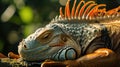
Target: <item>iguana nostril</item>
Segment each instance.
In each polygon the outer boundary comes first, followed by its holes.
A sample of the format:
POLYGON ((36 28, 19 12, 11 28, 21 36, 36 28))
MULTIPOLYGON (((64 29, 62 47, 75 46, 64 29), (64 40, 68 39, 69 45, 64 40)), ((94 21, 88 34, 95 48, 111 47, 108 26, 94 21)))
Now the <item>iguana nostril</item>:
POLYGON ((23 39, 21 43, 24 48, 28 48, 27 47, 25 43, 25 39, 23 39))
POLYGON ((27 46, 25 45, 22 46, 25 48, 27 48, 27 46))

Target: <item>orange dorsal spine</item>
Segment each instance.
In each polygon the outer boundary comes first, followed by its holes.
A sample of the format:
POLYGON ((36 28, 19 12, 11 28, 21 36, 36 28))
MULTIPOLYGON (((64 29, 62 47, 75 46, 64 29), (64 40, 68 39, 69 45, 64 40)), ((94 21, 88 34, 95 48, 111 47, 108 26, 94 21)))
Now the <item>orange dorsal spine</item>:
POLYGON ((84 3, 86 2, 83 1, 79 2, 79 3, 75 12, 75 17, 77 17, 81 6, 82 4, 86 4, 84 3))
POLYGON ((70 18, 71 17, 70 14, 71 16, 70 11, 70 7, 69 6, 70 0, 68 0, 66 6, 66 18, 70 18))
MULTIPOLYGON (((94 17, 96 13, 98 13, 99 10, 103 10, 98 8, 100 7, 107 6, 104 4, 99 4, 101 5, 97 5, 92 9, 91 9, 87 15, 89 17, 94 17)), ((98 16, 97 14, 96 16, 98 16)))
POLYGON ((96 5, 97 4, 92 4, 88 6, 89 7, 85 9, 87 10, 85 10, 83 15, 86 16, 87 16, 87 15, 92 7, 96 5))
POLYGON ((81 8, 79 12, 79 16, 83 16, 84 11, 86 7, 87 6, 91 3, 96 3, 93 1, 88 1, 88 2, 84 4, 81 8))
POLYGON ((99 17, 105 16, 104 20, 106 18, 110 18, 108 17, 114 14, 118 16, 119 16, 120 12, 119 14, 120 8, 120 7, 107 11, 106 10, 105 6, 107 5, 103 4, 97 4, 93 1, 90 1, 86 2, 83 0, 82 0, 77 4, 76 5, 77 0, 74 0, 74 2, 71 10, 70 8, 70 0, 68 0, 66 4, 64 13, 63 14, 62 7, 60 9, 60 15, 62 19, 66 19, 71 20, 71 19, 86 20, 92 20, 93 19, 94 20, 97 16, 97 20, 99 17))
POLYGON ((74 17, 75 13, 75 10, 76 0, 75 0, 72 8, 71 16, 74 17))

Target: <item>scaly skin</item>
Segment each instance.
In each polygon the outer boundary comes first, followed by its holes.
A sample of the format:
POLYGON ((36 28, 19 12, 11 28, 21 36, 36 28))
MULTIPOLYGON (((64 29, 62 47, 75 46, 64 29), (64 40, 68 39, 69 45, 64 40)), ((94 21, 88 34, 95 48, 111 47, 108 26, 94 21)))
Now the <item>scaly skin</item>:
POLYGON ((89 1, 85 3, 83 0, 75 7, 76 3, 76 0, 75 1, 71 11, 70 12, 69 6, 70 0, 68 0, 68 1, 65 8, 65 12, 63 15, 62 8, 60 8, 60 16, 52 20, 51 23, 47 24, 45 27, 41 28, 40 28, 34 33, 30 35, 25 39, 24 38, 18 47, 18 51, 21 59, 25 60, 26 61, 39 61, 43 62, 41 65, 41 67, 119 67, 120 65, 120 29, 120 12, 119 14, 120 7, 108 11, 107 12, 105 8, 100 8, 106 6, 103 4, 98 5, 93 1, 89 1), (82 4, 83 4, 85 5, 81 5, 82 4))
POLYGON ((115 23, 110 22, 112 23, 102 23, 105 25, 109 32, 109 35, 111 39, 112 45, 111 49, 105 48, 99 48, 95 47, 99 44, 101 44, 104 42, 101 42, 101 38, 97 37, 99 38, 94 39, 92 43, 90 44, 91 46, 87 49, 87 53, 83 56, 75 60, 67 60, 63 62, 49 61, 44 62, 41 67, 55 67, 59 66, 66 67, 119 67, 120 65, 120 61, 119 63, 120 59, 120 38, 119 40, 120 36, 119 34, 120 34, 119 28, 120 30, 120 21, 115 22, 117 23, 113 22, 115 23), (97 50, 92 50, 95 48, 97 50))

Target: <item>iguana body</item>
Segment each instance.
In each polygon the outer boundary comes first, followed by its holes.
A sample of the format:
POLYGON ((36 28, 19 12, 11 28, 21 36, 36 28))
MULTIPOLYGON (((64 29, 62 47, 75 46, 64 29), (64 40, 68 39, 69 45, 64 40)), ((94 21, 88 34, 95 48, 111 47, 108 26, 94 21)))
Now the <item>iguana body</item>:
POLYGON ((76 0, 75 1, 73 5, 71 12, 69 8, 69 6, 70 0, 68 0, 68 1, 65 8, 65 14, 63 14, 62 9, 61 7, 60 10, 60 16, 56 18, 43 28, 40 28, 34 33, 29 36, 21 42, 18 48, 18 53, 19 51, 20 56, 23 60, 30 61, 42 61, 48 59, 55 60, 53 61, 47 61, 42 63, 41 67, 50 67, 54 66, 59 67, 57 66, 70 67, 111 67, 116 66, 114 67, 120 66, 120 18, 119 7, 109 11, 106 11, 104 7, 106 5, 102 4, 98 5, 93 1, 89 1, 85 3, 86 2, 82 0, 76 7, 76 0))

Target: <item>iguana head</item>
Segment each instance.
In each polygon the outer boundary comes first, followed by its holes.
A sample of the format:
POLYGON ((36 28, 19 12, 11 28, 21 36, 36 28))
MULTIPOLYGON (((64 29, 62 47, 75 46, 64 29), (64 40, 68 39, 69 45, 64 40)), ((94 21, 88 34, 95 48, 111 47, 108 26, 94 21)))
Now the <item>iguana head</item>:
POLYGON ((19 43, 21 44, 17 47, 19 48, 18 51, 22 59, 23 58, 24 60, 31 61, 38 61, 42 60, 55 58, 55 60, 59 59, 57 57, 59 56, 53 56, 58 54, 61 55, 62 55, 64 56, 61 56, 61 60, 65 60, 66 59, 64 55, 65 55, 66 54, 67 59, 75 59, 76 57, 76 55, 79 51, 75 49, 79 49, 79 48, 73 39, 59 27, 53 24, 49 24, 47 25, 43 28, 38 28, 40 29, 36 30, 36 32, 30 35, 25 39, 21 40, 23 41, 19 43), (63 50, 63 53, 62 54, 59 52, 62 52, 63 50), (70 54, 73 53, 73 55, 70 54), (68 49, 65 49, 66 48, 68 49))
MULTIPOLYGON (((61 28, 65 26, 63 23, 62 26, 57 25, 55 24, 65 22, 65 24, 71 24, 72 21, 74 27, 74 22, 79 22, 79 24, 83 25, 85 25, 80 23, 82 23, 93 24, 97 21, 104 21, 102 22, 111 21, 114 17, 114 19, 118 19, 118 17, 120 17, 119 11, 120 9, 119 7, 110 11, 106 11, 105 7, 104 9, 105 4, 101 4, 97 5, 94 1, 89 1, 85 3, 85 1, 83 0, 80 1, 76 7, 76 0, 75 0, 71 12, 69 8, 69 6, 70 0, 68 0, 68 2, 66 4, 64 13, 63 15, 62 8, 60 8, 60 17, 57 17, 50 22, 52 23, 50 23, 44 27, 43 28, 39 28, 36 32, 30 35, 26 38, 22 40, 22 41, 18 47, 18 51, 22 59, 29 61, 39 61, 47 59, 63 60, 70 59, 74 59, 81 55, 81 50, 80 46, 76 41, 74 37, 74 39, 72 38, 73 36, 69 34, 63 29, 61 28), (87 23, 90 22, 92 23, 87 23)), ((76 31, 79 35, 80 34, 82 33, 79 33, 80 29, 82 29, 83 28, 78 28, 79 31, 78 32, 76 31)), ((71 31, 72 30, 68 29, 67 31, 71 31)), ((92 29, 91 27, 87 29, 92 29)), ((89 37, 90 38, 89 36, 85 36, 87 37, 85 38, 89 37)), ((75 32, 74 28, 73 26, 73 29, 75 32)), ((78 25, 77 23, 76 25, 78 25)), ((69 28, 69 26, 67 27, 69 28)))

